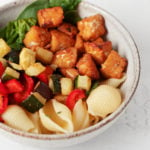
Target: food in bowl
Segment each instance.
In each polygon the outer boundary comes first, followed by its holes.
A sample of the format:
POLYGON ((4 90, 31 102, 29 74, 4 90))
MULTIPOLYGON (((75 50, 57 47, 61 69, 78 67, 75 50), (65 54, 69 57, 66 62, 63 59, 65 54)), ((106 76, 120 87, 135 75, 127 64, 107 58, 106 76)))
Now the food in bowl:
POLYGON ((121 90, 119 88, 126 78, 125 73, 127 65, 127 59, 121 56, 117 51, 113 49, 111 41, 104 40, 107 33, 104 18, 101 14, 96 14, 82 19, 77 15, 75 9, 78 3, 77 2, 73 10, 67 11, 65 7, 61 7, 61 0, 58 6, 53 5, 53 0, 45 9, 45 5, 33 14, 28 13, 30 7, 36 7, 35 3, 40 3, 36 1, 24 10, 15 21, 10 22, 6 27, 0 30, 0 56, 1 58, 0 63, 1 67, 0 74, 1 77, 0 88, 1 99, 0 104, 0 114, 2 122, 14 128, 25 131, 35 133, 48 134, 69 133, 83 129, 93 125, 105 118, 119 107, 122 102, 121 90), (74 13, 77 18, 70 19, 69 17, 70 13, 74 13))

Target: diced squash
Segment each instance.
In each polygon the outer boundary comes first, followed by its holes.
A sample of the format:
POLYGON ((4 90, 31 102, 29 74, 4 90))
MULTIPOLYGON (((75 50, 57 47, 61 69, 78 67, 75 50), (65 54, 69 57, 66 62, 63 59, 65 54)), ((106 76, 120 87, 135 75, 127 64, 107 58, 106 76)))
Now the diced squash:
POLYGON ((47 100, 38 93, 39 92, 35 92, 33 93, 25 100, 21 103, 22 108, 23 107, 28 111, 32 113, 36 112, 37 111, 45 105, 46 101, 47 100))
POLYGON ((61 86, 60 81, 61 75, 53 74, 50 79, 49 82, 49 86, 51 90, 52 90, 54 94, 61 93, 61 86))
POLYGON ((83 39, 87 41, 90 40, 90 41, 95 40, 100 36, 104 35, 106 32, 105 26, 104 23, 104 17, 103 19, 102 15, 98 14, 93 16, 87 17, 85 18, 80 21, 79 21, 77 25, 80 32, 79 34, 81 35, 83 39))
POLYGON ((36 50, 36 56, 37 60, 38 60, 45 64, 50 64, 52 60, 53 56, 53 53, 50 51, 40 47, 37 47, 36 50))
POLYGON ((43 82, 40 81, 35 85, 34 92, 37 92, 42 96, 48 100, 51 98, 52 98, 53 95, 51 90, 48 85, 43 82))
POLYGON ((51 51, 56 52, 56 51, 68 48, 74 46, 75 42, 75 40, 73 38, 62 32, 57 30, 52 30, 51 33, 51 41, 50 43, 51 47, 51 51))
POLYGON ((0 61, 3 65, 5 68, 7 65, 7 60, 3 58, 0 58, 0 61))
POLYGON ((73 89, 73 81, 69 78, 61 78, 60 82, 61 86, 61 94, 64 95, 69 95, 70 93, 73 89))
POLYGON ((100 70, 104 77, 107 78, 121 78, 123 76, 123 72, 124 72, 127 65, 127 60, 119 55, 116 51, 112 50, 110 54, 108 56, 105 62, 102 64, 102 68, 100 70))
POLYGON ((37 14, 38 20, 40 27, 47 28, 51 28, 59 26, 62 22, 64 18, 63 14, 63 10, 62 7, 55 7, 51 8, 47 8, 39 10, 37 14))
POLYGON ((20 73, 13 69, 9 67, 6 67, 6 68, 2 76, 2 81, 6 81, 12 79, 19 79, 20 75, 20 73))
POLYGON ((23 70, 23 67, 20 65, 15 63, 9 62, 9 65, 14 69, 19 71, 23 70))
POLYGON ((11 49, 3 39, 0 39, 0 58, 2 58, 3 57, 11 51, 11 49))
POLYGON ((40 63, 35 63, 31 65, 25 70, 25 71, 27 75, 32 76, 37 76, 45 70, 45 66, 44 66, 40 63))
POLYGON ((36 53, 33 51, 27 48, 23 48, 20 53, 19 58, 19 63, 25 71, 30 65, 31 65, 35 63, 36 59, 35 60, 36 53))
POLYGON ((90 90, 92 81, 90 77, 86 76, 87 75, 83 76, 79 75, 76 80, 75 86, 77 87, 75 88, 78 88, 86 90, 88 92, 90 90))

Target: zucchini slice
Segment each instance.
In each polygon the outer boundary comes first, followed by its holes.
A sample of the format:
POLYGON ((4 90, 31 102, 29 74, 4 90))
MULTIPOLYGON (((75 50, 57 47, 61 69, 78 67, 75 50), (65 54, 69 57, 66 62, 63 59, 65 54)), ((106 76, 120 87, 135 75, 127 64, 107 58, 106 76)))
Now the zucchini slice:
POLYGON ((75 87, 81 89, 85 89, 83 90, 89 91, 91 87, 91 82, 92 84, 91 78, 85 75, 84 76, 78 75, 76 79, 75 80, 75 87))
POLYGON ((6 68, 2 76, 2 81, 5 81, 13 79, 19 79, 20 75, 20 73, 13 69, 9 67, 6 67, 6 68))
POLYGON ((61 78, 60 82, 61 84, 61 94, 64 95, 69 95, 70 93, 73 89, 73 81, 69 78, 61 78))
POLYGON ((61 93, 61 88, 60 79, 62 76, 57 74, 53 74, 50 79, 49 82, 49 86, 50 88, 53 92, 55 94, 61 93))
POLYGON ((52 98, 53 95, 52 90, 47 86, 49 85, 47 85, 43 82, 39 81, 36 85, 34 89, 34 92, 37 92, 42 96, 48 100, 52 98))
POLYGON ((37 92, 32 93, 26 100, 24 100, 21 104, 21 106, 27 110, 28 111, 32 113, 36 112, 37 111, 45 105, 46 101, 46 99, 37 92))

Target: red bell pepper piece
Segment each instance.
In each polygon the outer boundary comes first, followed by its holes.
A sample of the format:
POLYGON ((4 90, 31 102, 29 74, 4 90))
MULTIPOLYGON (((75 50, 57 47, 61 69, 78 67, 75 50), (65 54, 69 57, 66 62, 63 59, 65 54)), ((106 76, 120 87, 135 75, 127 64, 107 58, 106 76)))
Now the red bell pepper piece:
POLYGON ((22 92, 24 89, 24 87, 18 80, 14 79, 10 79, 12 80, 8 80, 8 81, 4 83, 5 87, 7 87, 9 95, 11 93, 22 92))
POLYGON ((23 81, 22 82, 24 86, 24 91, 16 93, 15 92, 13 96, 15 101, 19 103, 20 103, 28 97, 33 90, 34 86, 34 80, 30 77, 28 75, 24 74, 23 77, 23 81))
POLYGON ((45 70, 37 76, 38 79, 43 82, 47 84, 48 84, 49 77, 53 74, 53 69, 49 66, 47 66, 45 70))
POLYGON ((3 74, 5 70, 5 68, 2 63, 1 61, 0 64, 0 79, 3 74))
POLYGON ((2 82, 0 82, 0 94, 5 95, 9 94, 8 93, 8 90, 2 82))
POLYGON ((0 94, 0 115, 5 111, 8 105, 8 99, 7 95, 4 95, 0 94))
POLYGON ((76 89, 72 91, 68 96, 66 100, 66 106, 71 110, 73 110, 74 106, 77 101, 86 97, 85 91, 81 89, 76 89))

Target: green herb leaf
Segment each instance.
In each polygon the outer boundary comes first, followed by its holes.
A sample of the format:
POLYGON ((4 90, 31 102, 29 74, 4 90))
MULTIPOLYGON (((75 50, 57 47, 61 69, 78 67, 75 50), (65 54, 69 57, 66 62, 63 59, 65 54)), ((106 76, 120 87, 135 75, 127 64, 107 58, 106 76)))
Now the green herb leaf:
POLYGON ((51 7, 61 6, 64 10, 65 11, 71 10, 75 10, 80 2, 82 1, 80 0, 49 0, 50 6, 51 7))
POLYGON ((67 22, 71 22, 69 23, 75 24, 82 19, 81 18, 79 15, 77 10, 70 10, 71 11, 67 11, 65 14, 65 21, 67 22))
POLYGON ((80 20, 81 20, 80 16, 78 14, 77 8, 78 4, 82 1, 80 0, 49 0, 50 6, 51 7, 61 6, 63 8, 65 17, 65 21, 70 23, 75 24, 80 20))
POLYGON ((18 17, 18 19, 33 18, 37 18, 37 11, 41 9, 48 8, 49 6, 49 0, 38 0, 34 2, 25 8, 22 12, 18 17))
POLYGON ((0 38, 3 38, 12 49, 19 50, 22 48, 23 44, 23 40, 27 31, 29 31, 30 27, 36 24, 37 21, 33 18, 28 18, 30 19, 21 19, 9 22, 6 27, 0 30, 0 38))

